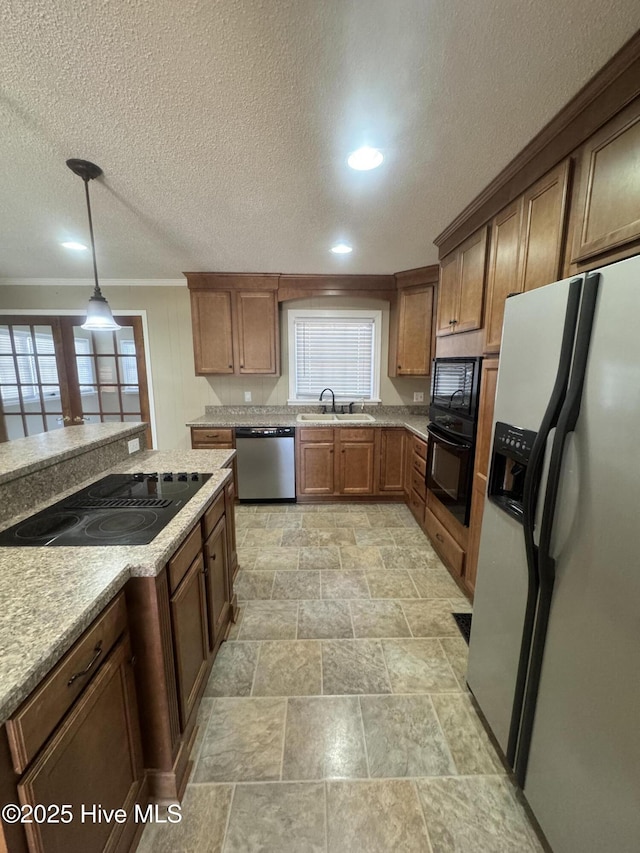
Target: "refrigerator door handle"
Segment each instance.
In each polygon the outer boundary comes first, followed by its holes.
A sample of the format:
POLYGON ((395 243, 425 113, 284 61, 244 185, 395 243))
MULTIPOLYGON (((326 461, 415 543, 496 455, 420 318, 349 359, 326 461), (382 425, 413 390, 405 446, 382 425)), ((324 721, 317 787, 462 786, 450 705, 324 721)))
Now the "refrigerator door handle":
POLYGON ((540 592, 531 647, 529 671, 527 679, 515 770, 516 778, 520 787, 524 788, 538 692, 555 578, 555 561, 550 552, 556 504, 567 437, 574 430, 580 412, 600 279, 600 273, 588 273, 585 279, 575 343, 570 381, 565 400, 560 413, 554 439, 546 488, 537 556, 540 592))
POLYGON ((515 686, 506 757, 511 767, 515 767, 515 761, 526 686, 539 586, 538 549, 534 539, 535 518, 537 502, 547 444, 550 434, 557 424, 567 394, 582 287, 582 277, 570 281, 560 353, 554 386, 531 451, 523 486, 523 527, 528 574, 527 595, 518 667, 515 686))

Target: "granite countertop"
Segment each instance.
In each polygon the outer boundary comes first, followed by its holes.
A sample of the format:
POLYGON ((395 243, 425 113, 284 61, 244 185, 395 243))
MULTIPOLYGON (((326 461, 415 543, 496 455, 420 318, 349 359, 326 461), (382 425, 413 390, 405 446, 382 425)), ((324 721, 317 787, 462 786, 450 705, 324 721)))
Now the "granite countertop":
POLYGON ((147 428, 145 423, 102 423, 100 424, 80 425, 0 443, 0 483, 16 479, 34 471, 44 468, 113 441, 135 435, 147 428))
POLYGON ((198 418, 187 423, 187 427, 213 428, 218 427, 232 428, 237 427, 325 427, 337 428, 346 427, 405 427, 426 441, 428 437, 426 428, 428 421, 427 413, 414 414, 409 407, 397 407, 387 406, 369 409, 367 413, 375 419, 371 422, 334 422, 330 423, 316 422, 299 423, 296 418, 299 411, 285 411, 271 407, 230 407, 221 406, 217 407, 207 407, 205 414, 198 418))
MULTIPOLYGON (((138 471, 195 470, 213 475, 150 544, 134 546, 80 547, 0 547, 0 724, 6 720, 131 577, 157 575, 188 532, 203 514, 207 506, 232 475, 226 467, 235 455, 233 450, 189 450, 184 451, 146 451, 136 454, 96 477, 74 486, 47 503, 54 503, 110 473, 126 473, 138 471)), ((28 516, 42 509, 41 504, 22 516, 28 516)), ((5 527, 17 523, 22 517, 14 517, 5 527)))

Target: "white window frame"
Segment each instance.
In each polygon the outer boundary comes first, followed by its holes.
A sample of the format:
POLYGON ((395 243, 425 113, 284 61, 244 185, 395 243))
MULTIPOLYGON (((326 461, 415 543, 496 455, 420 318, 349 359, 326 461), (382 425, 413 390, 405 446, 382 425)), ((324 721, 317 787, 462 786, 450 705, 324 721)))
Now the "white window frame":
POLYGON ((336 402, 355 402, 372 405, 381 403, 380 390, 380 373, 382 342, 382 311, 375 309, 289 309, 287 313, 288 339, 289 389, 288 405, 313 405, 314 400, 307 398, 297 398, 295 384, 296 379, 295 348, 295 320, 305 318, 373 320, 374 329, 373 336, 373 393, 371 397, 365 398, 353 396, 336 396, 336 402))

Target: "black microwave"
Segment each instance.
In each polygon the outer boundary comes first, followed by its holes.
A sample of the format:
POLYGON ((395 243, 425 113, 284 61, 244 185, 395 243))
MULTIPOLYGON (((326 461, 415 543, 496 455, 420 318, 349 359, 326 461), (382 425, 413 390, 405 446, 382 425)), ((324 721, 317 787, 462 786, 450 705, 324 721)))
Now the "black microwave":
POLYGON ((429 416, 431 422, 444 430, 470 438, 474 438, 478 410, 481 366, 482 357, 451 357, 433 359, 429 416))

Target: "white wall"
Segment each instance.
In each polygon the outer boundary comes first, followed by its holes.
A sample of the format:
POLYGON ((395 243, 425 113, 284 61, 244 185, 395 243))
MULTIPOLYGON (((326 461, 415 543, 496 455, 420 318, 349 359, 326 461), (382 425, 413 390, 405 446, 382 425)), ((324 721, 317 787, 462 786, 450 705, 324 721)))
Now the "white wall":
MULTIPOLYGON (((326 297, 291 301, 280 306, 282 376, 275 378, 258 376, 248 377, 225 376, 215 377, 195 377, 194 370, 189 292, 186 286, 127 286, 106 284, 104 293, 114 311, 146 310, 149 339, 146 343, 149 349, 158 441, 158 449, 185 448, 190 446, 190 435, 184 423, 203 414, 205 405, 244 405, 244 391, 252 391, 251 405, 286 405, 288 395, 287 308, 377 308, 383 310, 381 398, 384 405, 400 405, 413 403, 413 391, 423 391, 428 402, 429 381, 409 378, 389 379, 386 374, 388 352, 389 303, 369 298, 326 297)), ((86 285, 15 285, 0 285, 0 308, 7 310, 59 310, 84 309, 90 293, 86 285)))

